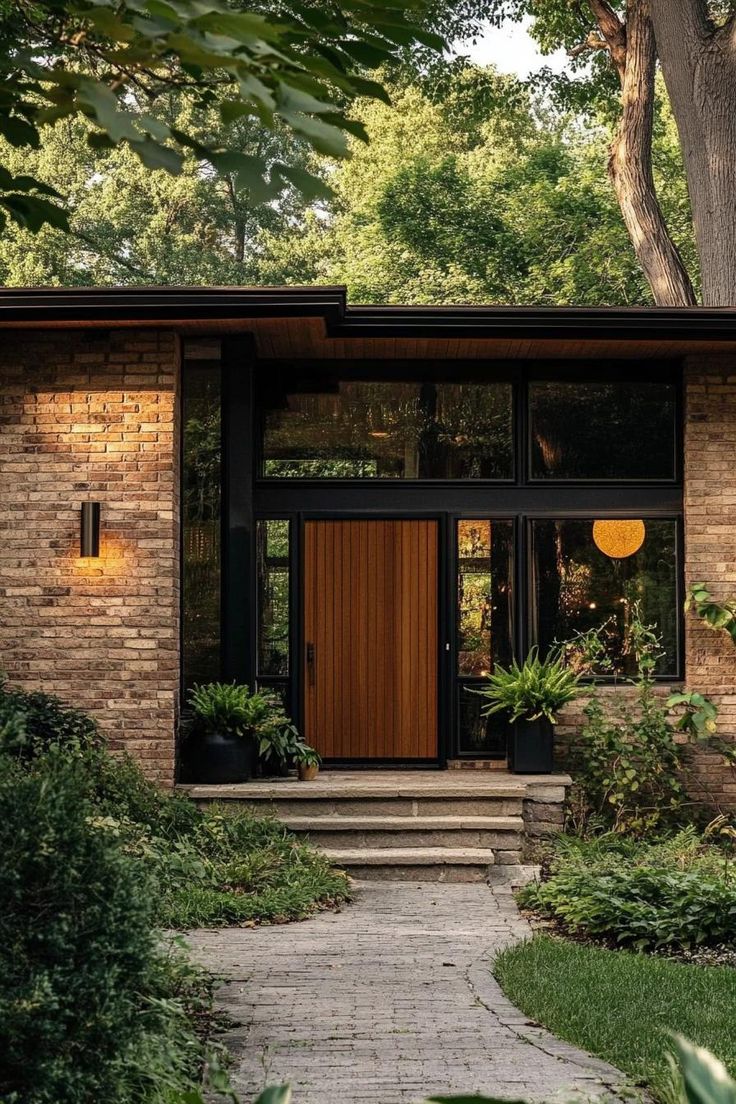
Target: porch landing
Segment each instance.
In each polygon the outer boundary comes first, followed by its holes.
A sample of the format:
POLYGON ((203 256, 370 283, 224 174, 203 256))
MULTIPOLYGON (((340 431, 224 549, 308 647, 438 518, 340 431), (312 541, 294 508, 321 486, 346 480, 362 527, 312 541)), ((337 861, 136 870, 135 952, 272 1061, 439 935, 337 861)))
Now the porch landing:
POLYGON ((323 771, 312 783, 283 778, 228 785, 193 785, 182 787, 197 803, 241 804, 277 817, 293 831, 310 839, 334 862, 358 878, 421 881, 487 881, 493 868, 516 866, 529 857, 535 840, 562 829, 564 796, 571 781, 569 775, 514 775, 504 771, 480 772, 399 770, 323 771))

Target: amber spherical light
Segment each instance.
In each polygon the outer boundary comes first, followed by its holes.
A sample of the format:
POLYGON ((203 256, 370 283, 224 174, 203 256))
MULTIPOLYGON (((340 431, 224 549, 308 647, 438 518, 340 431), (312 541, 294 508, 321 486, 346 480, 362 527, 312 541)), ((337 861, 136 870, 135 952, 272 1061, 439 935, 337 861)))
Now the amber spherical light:
POLYGON ((598 549, 607 556, 614 559, 621 559, 631 556, 639 550, 644 542, 646 534, 645 526, 642 520, 630 520, 596 520, 593 525, 593 540, 598 549))

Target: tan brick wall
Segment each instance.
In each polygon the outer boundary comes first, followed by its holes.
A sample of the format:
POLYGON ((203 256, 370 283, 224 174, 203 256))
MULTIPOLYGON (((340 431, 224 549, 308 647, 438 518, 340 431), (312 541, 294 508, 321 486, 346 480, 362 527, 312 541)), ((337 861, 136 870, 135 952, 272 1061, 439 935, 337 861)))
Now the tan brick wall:
MULTIPOLYGON (((736 597, 736 358, 732 355, 688 360, 685 371, 685 482, 684 493, 686 586, 704 581, 716 598, 736 597)), ((719 734, 730 739, 736 739, 736 648, 725 633, 710 630, 691 612, 686 619, 686 680, 689 688, 704 692, 719 704, 719 734)), ((718 804, 736 804, 736 778, 718 755, 698 751, 694 757, 697 789, 718 804)))
POLYGON ((173 780, 179 661, 178 409, 179 342, 173 333, 121 331, 107 334, 57 331, 38 334, 4 333, 0 355, 0 667, 16 685, 53 693, 91 712, 101 723, 113 748, 128 748, 151 776, 169 783, 173 780), (79 559, 79 511, 85 499, 101 501, 101 557, 97 560, 79 559))

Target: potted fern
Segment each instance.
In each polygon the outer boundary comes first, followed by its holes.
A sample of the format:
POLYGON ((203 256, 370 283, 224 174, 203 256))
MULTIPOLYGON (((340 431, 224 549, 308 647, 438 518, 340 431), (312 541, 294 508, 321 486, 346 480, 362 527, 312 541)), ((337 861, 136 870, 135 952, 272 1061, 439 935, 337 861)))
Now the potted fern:
POLYGON ((508 669, 498 666, 488 678, 485 686, 476 692, 483 696, 487 703, 481 711, 485 717, 504 712, 508 714, 511 727, 511 737, 509 743, 509 766, 515 773, 550 773, 553 768, 553 727, 563 706, 578 697, 580 677, 567 666, 560 651, 552 651, 544 661, 540 658, 538 648, 533 647, 521 665, 514 661, 508 669))
POLYGON ((252 690, 246 685, 233 682, 195 685, 189 693, 187 702, 192 712, 190 770, 194 781, 209 784, 221 784, 247 781, 255 774, 258 757, 258 726, 272 702, 263 694, 252 690))

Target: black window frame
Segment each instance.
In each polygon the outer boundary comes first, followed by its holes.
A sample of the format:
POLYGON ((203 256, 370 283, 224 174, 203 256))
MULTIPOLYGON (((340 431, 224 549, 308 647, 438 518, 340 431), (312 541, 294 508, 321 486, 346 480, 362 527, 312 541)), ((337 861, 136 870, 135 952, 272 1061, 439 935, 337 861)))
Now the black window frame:
POLYGON ((667 518, 677 521, 678 674, 658 677, 663 683, 681 682, 684 664, 683 573, 683 486, 682 369, 677 361, 587 362, 483 360, 283 361, 307 375, 314 367, 362 377, 405 380, 425 377, 429 365, 436 378, 459 381, 468 378, 511 381, 515 478, 500 480, 312 479, 261 477, 261 418, 256 396, 258 374, 272 371, 275 362, 258 360, 252 338, 219 337, 222 341, 223 511, 222 577, 222 677, 256 684, 257 626, 257 574, 255 568, 255 519, 289 519, 290 527, 291 580, 290 592, 291 674, 260 678, 258 685, 286 684, 292 716, 301 724, 301 636, 302 526, 304 519, 318 517, 434 517, 440 520, 441 550, 439 607, 441 611, 439 715, 440 731, 439 766, 449 758, 463 758, 458 748, 455 637, 457 580, 454 546, 456 521, 465 518, 511 519, 514 524, 514 650, 523 656, 534 641, 529 582, 530 521, 539 518, 667 518), (528 383, 534 379, 584 380, 586 376, 596 381, 622 377, 674 383, 676 398, 675 446, 677 478, 670 480, 607 481, 531 479, 528 440, 528 383))
POLYGON ((616 366, 616 371, 611 377, 601 374, 599 365, 585 362, 578 365, 558 368, 551 364, 540 364, 526 373, 520 385, 522 392, 518 400, 525 410, 524 439, 522 443, 524 455, 523 462, 525 481, 528 485, 541 487, 574 486, 599 486, 603 487, 640 486, 676 487, 682 484, 684 467, 682 370, 679 365, 670 362, 637 370, 628 363, 616 366), (531 428, 530 385, 537 382, 584 383, 631 382, 661 383, 673 386, 675 403, 673 434, 673 476, 664 478, 566 478, 533 476, 533 442, 531 428))
MULTIPOLYGON (((548 513, 525 517, 526 535, 525 580, 526 608, 526 634, 529 647, 538 643, 538 611, 536 607, 537 590, 534 580, 535 567, 532 528, 535 521, 582 521, 592 523, 596 520, 635 520, 672 522, 675 527, 675 570, 676 616, 674 674, 655 674, 654 682, 665 684, 681 683, 684 678, 684 522, 682 514, 660 514, 629 512, 613 512, 602 510, 596 513, 577 514, 573 517, 548 513)), ((601 674, 582 680, 594 684, 609 685, 626 680, 620 676, 601 674)))

